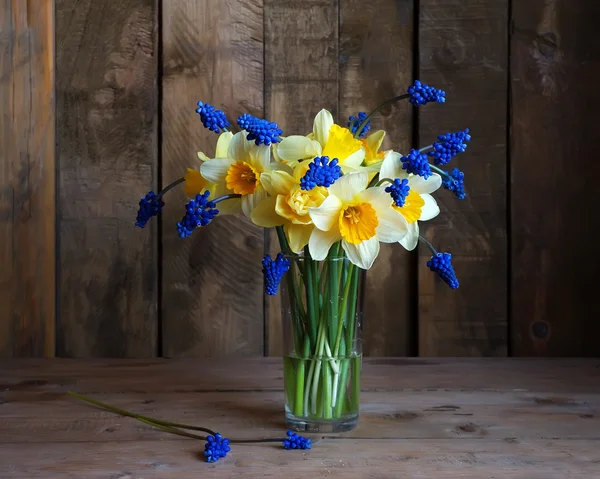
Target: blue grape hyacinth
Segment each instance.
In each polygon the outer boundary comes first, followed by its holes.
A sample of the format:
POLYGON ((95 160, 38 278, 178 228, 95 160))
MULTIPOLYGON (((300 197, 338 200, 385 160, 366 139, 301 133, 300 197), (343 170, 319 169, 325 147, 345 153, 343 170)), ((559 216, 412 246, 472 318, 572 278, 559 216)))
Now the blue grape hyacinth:
POLYGON ((295 449, 312 449, 312 441, 310 438, 306 438, 297 434, 292 432, 289 429, 286 433, 288 437, 283 440, 283 445, 286 450, 295 449))
POLYGON ((430 102, 445 103, 445 91, 431 87, 415 79, 415 82, 408 88, 409 100, 410 103, 416 106, 424 105, 430 102))
POLYGON ((309 168, 301 179, 300 184, 302 190, 310 190, 318 186, 330 187, 342 174, 337 158, 329 161, 329 157, 325 156, 317 157, 309 164, 309 168))
POLYGON ((290 261, 284 257, 283 253, 278 253, 275 260, 272 260, 269 255, 266 254, 262 262, 265 287, 265 293, 268 295, 276 295, 278 290, 279 285, 284 274, 289 271, 290 261))
POLYGON ((418 152, 420 150, 412 149, 408 155, 401 157, 402 167, 407 173, 414 174, 420 176, 427 180, 432 174, 430 166, 426 154, 418 152))
POLYGON ((237 121, 239 127, 248 132, 247 140, 251 141, 254 140, 256 145, 270 145, 274 143, 278 143, 281 139, 282 131, 276 123, 255 117, 249 114, 242 114, 237 121))
POLYGON ((460 286, 451 262, 452 256, 450 253, 435 253, 427 263, 430 270, 438 274, 443 281, 446 282, 451 289, 456 289, 460 286))
MULTIPOLYGON (((358 128, 363 122, 367 117, 366 112, 360 112, 355 116, 353 115, 349 117, 349 121, 347 125, 350 129, 353 134, 355 134, 358 128)), ((358 135, 358 137, 362 138, 367 134, 370 129, 370 121, 368 121, 362 129, 358 135)))
POLYGON ((453 157, 467 150, 467 144, 471 138, 468 128, 463 131, 459 131, 454 133, 447 133, 438 137, 438 141, 433 143, 433 151, 431 151, 427 154, 433 159, 435 165, 443 165, 449 163, 453 157))
POLYGON ((207 190, 204 194, 199 194, 186 205, 186 213, 182 219, 177 225, 177 231, 180 238, 184 238, 190 236, 195 228, 201 226, 205 226, 209 224, 220 211, 216 209, 216 204, 208 199, 210 194, 207 190))
POLYGON ((457 168, 454 168, 450 174, 446 173, 442 179, 442 186, 446 189, 454 193, 456 197, 460 200, 464 200, 466 197, 464 186, 464 173, 457 168))
POLYGON ((401 180, 398 178, 396 178, 391 185, 385 188, 385 192, 390 194, 394 201, 394 205, 400 207, 404 206, 406 198, 408 195, 410 190, 410 186, 408 184, 408 180, 405 178, 401 180))
POLYGON ((226 117, 226 114, 221 110, 216 110, 215 107, 209 104, 198 101, 196 112, 199 114, 204 127, 216 133, 223 131, 230 126, 230 124, 226 117))
POLYGON ((149 220, 160 213, 165 204, 153 191, 149 191, 139 202, 139 209, 138 211, 135 225, 141 228, 144 228, 149 220))
POLYGON ((218 432, 214 436, 209 434, 205 448, 204 454, 207 463, 216 462, 221 458, 226 457, 227 454, 231 449, 229 445, 229 439, 223 437, 218 432))

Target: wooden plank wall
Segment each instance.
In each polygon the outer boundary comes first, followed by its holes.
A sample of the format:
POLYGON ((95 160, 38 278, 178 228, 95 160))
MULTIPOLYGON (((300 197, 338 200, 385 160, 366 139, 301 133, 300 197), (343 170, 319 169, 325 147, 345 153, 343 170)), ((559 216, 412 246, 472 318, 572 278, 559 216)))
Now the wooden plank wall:
POLYGON ((600 6, 581 0, 371 0, 310 0, 303 2, 271 0, 121 0, 1 0, 0 5, 0 94, 5 108, 0 119, 0 265, 0 329, 0 356, 197 356, 281 354, 277 299, 263 300, 260 261, 264 252, 275 252, 275 239, 241 218, 221 218, 184 241, 177 237, 174 226, 184 213, 184 196, 180 188, 168 193, 163 215, 141 231, 133 226, 139 197, 182 177, 188 167, 197 167, 197 150, 212 155, 217 136, 203 129, 193 109, 200 98, 225 110, 232 120, 245 111, 277 121, 286 133, 307 133, 319 108, 328 108, 342 125, 350 114, 371 109, 418 78, 448 91, 448 103, 416 109, 404 102, 382 111, 372 127, 387 130, 386 147, 402 151, 430 143, 440 133, 470 127, 473 137, 467 153, 454 161, 467 175, 468 198, 460 203, 446 190, 436 194, 444 214, 422 226, 422 233, 441 250, 451 250, 462 288, 451 292, 426 269, 427 249, 408 253, 400 247, 386 246, 367 280, 365 303, 365 354, 404 356, 600 355, 600 307, 594 296, 599 261, 594 252, 596 225, 592 214, 595 145, 596 79, 600 71, 599 44, 593 25, 600 6))

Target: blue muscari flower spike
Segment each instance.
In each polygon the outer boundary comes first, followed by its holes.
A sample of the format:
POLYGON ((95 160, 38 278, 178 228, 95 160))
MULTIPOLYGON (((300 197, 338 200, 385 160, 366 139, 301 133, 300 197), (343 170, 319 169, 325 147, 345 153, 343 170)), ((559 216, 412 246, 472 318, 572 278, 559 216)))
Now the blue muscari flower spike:
POLYGON ((445 103, 445 91, 431 87, 415 79, 415 82, 408 88, 409 100, 410 103, 416 106, 424 105, 430 102, 445 103))
POLYGON ((297 434, 292 432, 289 429, 286 433, 288 437, 283 440, 283 445, 286 450, 293 449, 312 449, 312 441, 310 438, 306 438, 297 434))
POLYGON ((210 194, 207 190, 204 194, 199 194, 186 205, 186 213, 182 219, 177 225, 177 232, 181 239, 191 235, 194 229, 199 226, 205 226, 209 224, 219 212, 216 208, 216 204, 208 199, 210 194))
POLYGON ((217 462, 220 458, 225 457, 231 449, 229 445, 229 439, 223 437, 218 432, 214 436, 210 434, 207 438, 207 442, 205 446, 204 456, 206 457, 206 462, 217 462))
POLYGON ((152 191, 149 191, 139 202, 139 209, 138 211, 135 225, 141 228, 144 228, 148 221, 153 217, 158 215, 165 203, 152 191))
POLYGON ((435 272, 448 284, 451 289, 456 289, 459 287, 459 283, 452 265, 451 262, 452 255, 449 253, 435 253, 427 263, 427 265, 431 271, 435 272))
POLYGON ((198 101, 197 103, 198 107, 195 112, 199 114, 204 127, 216 133, 219 133, 230 126, 225 113, 221 110, 216 110, 212 105, 198 101))
POLYGON ((452 133, 447 133, 438 137, 438 141, 433 143, 433 151, 430 151, 428 154, 437 166, 446 164, 454 157, 458 154, 463 152, 467 149, 467 144, 470 140, 469 130, 468 128, 463 131, 452 133))
POLYGON ((404 206, 407 195, 408 196, 410 189, 407 179, 402 179, 396 178, 391 185, 385 188, 385 192, 390 193, 390 194, 394 201, 394 205, 400 207, 404 206))
POLYGON ((276 123, 255 117, 249 114, 242 114, 237 121, 238 126, 249 133, 247 137, 249 141, 254 140, 256 145, 278 143, 281 139, 282 131, 276 123))
POLYGON ((310 190, 318 186, 330 187, 342 174, 337 158, 329 161, 329 157, 325 156, 317 157, 309 164, 309 168, 301 179, 300 184, 302 190, 310 190))
POLYGON ((420 150, 412 149, 408 156, 401 157, 402 167, 407 173, 411 173, 422 177, 428 179, 432 174, 430 166, 428 162, 427 155, 418 151, 420 150))
POLYGON ((264 276, 265 288, 266 295, 276 295, 277 293, 279 284, 283 276, 289 269, 290 265, 290 261, 284 257, 282 253, 279 253, 273 261, 268 254, 265 256, 262 262, 263 267, 262 271, 264 276))
POLYGON ((446 173, 442 179, 442 186, 447 189, 454 193, 457 198, 461 200, 466 199, 466 194, 464 188, 464 173, 459 170, 458 168, 454 168, 450 174, 446 173))
MULTIPOLYGON (((356 117, 353 115, 349 117, 349 121, 347 125, 350 129, 353 134, 355 134, 358 128, 367 117, 367 114, 364 112, 359 112, 356 117)), ((370 129, 370 121, 368 121, 361 131, 358 137, 363 137, 367 134, 370 129)))

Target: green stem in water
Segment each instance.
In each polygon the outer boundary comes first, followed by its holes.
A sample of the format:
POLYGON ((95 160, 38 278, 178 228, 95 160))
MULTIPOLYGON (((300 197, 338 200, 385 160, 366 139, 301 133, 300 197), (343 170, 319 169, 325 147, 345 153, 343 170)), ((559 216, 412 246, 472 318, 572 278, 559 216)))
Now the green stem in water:
POLYGON ((371 118, 383 108, 386 106, 401 100, 409 98, 411 94, 406 94, 400 95, 386 101, 381 104, 371 112, 359 126, 356 131, 353 137, 357 138, 362 130, 366 125, 371 118))

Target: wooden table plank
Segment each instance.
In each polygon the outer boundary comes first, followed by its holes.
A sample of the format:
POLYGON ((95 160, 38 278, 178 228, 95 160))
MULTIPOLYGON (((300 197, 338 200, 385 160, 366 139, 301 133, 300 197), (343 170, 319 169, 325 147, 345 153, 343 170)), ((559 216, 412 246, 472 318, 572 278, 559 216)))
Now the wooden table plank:
POLYGON ((203 442, 187 441, 80 402, 66 395, 68 389, 84 392, 111 404, 151 416, 207 426, 238 438, 282 436, 284 431, 282 377, 279 359, 256 358, 240 360, 199 359, 195 360, 9 360, 0 362, 0 477, 4 479, 40 477, 132 479, 206 477, 281 477, 283 465, 286 478, 326 476, 388 478, 403 477, 486 478, 554 479, 600 477, 600 360, 482 359, 372 359, 365 361, 360 427, 342 436, 313 436, 314 450, 287 452, 273 445, 236 446, 229 456, 215 465, 201 463, 203 442))
POLYGON ((511 479, 589 479, 599 477, 600 449, 597 441, 577 440, 498 441, 487 439, 456 441, 400 440, 367 442, 355 439, 341 440, 320 440, 311 451, 284 451, 274 445, 239 445, 225 460, 213 465, 200 462, 202 445, 191 440, 139 442, 117 442, 97 444, 35 444, 23 448, 22 444, 4 445, 0 450, 0 477, 7 479, 55 478, 68 479, 175 479, 272 478, 301 479, 325 477, 389 479, 396 478, 430 478, 434 477, 470 479, 494 478, 511 479))
MULTIPOLYGON (((76 389, 81 392, 93 393, 100 392, 165 392, 239 390, 283 390, 283 372, 280 358, 217 358, 189 359, 120 359, 86 360, 58 359, 47 360, 31 359, 9 359, 0 361, 0 391, 8 389, 32 389, 40 387, 45 391, 76 389)), ((600 391, 600 359, 445 358, 366 358, 364 362, 362 389, 384 391, 433 388, 460 390, 517 390, 557 393, 596 392, 600 391)))

